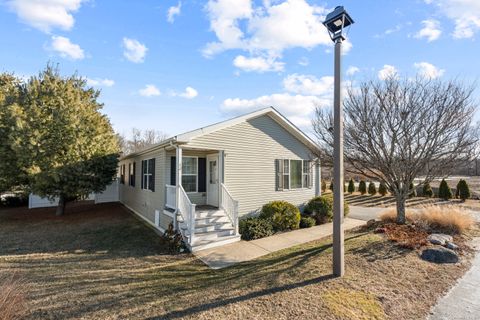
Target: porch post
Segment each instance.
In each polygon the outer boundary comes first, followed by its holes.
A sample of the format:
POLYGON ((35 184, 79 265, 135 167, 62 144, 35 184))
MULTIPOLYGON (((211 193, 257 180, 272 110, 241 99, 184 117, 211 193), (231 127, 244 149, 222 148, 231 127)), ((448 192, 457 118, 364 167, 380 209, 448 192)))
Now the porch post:
MULTIPOLYGON (((224 154, 225 156, 224 150, 220 150, 219 153, 219 161, 218 174, 219 184, 225 183, 224 182, 224 154)), ((222 197, 222 188, 220 185, 218 189, 219 194, 219 198, 218 196, 219 201, 219 205, 221 208, 223 200, 222 197)))
MULTIPOLYGON (((180 202, 180 192, 179 187, 181 186, 182 176, 182 148, 177 146, 176 151, 176 200, 175 204, 176 210, 178 210, 178 206, 180 202)), ((178 230, 177 219, 177 214, 175 214, 174 217, 174 228, 178 230)))
POLYGON ((320 196, 321 194, 321 172, 320 161, 318 158, 317 161, 315 163, 315 196, 320 196))

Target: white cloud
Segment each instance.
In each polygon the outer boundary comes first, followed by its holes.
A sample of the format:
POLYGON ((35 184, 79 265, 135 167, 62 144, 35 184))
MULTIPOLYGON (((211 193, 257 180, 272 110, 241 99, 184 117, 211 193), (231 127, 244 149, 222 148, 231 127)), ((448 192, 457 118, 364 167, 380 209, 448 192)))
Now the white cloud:
MULTIPOLYGON (((226 50, 235 49, 243 50, 250 53, 251 59, 260 59, 276 61, 281 58, 284 50, 296 47, 311 49, 319 45, 331 46, 332 42, 326 29, 322 23, 328 10, 323 7, 308 4, 305 0, 263 1, 261 5, 254 6, 252 0, 209 0, 205 7, 210 21, 210 27, 217 37, 217 41, 208 43, 203 50, 204 56, 209 57, 226 50)), ((347 52, 351 47, 351 43, 346 43, 343 50, 347 52)), ((264 68, 258 68, 254 71, 264 72, 264 68)))
POLYGON ((325 76, 319 79, 312 75, 291 74, 287 76, 283 81, 283 85, 286 91, 299 94, 308 95, 314 95, 319 96, 332 93, 334 82, 334 78, 331 76, 325 76))
POLYGON ((432 4, 438 7, 440 12, 455 23, 455 28, 453 32, 453 37, 458 39, 465 38, 472 38, 476 32, 480 30, 480 1, 476 0, 438 0, 434 1, 430 0, 426 0, 426 4, 432 4))
POLYGON ((349 76, 353 76, 354 74, 359 72, 361 70, 357 67, 355 66, 351 66, 347 69, 346 74, 349 76))
POLYGON ((85 0, 15 0, 11 0, 6 2, 10 10, 15 12, 21 21, 31 26, 44 32, 49 33, 54 28, 59 28, 65 30, 70 30, 73 26, 75 21, 72 13, 77 11, 85 0))
POLYGON ((445 70, 439 68, 427 62, 420 62, 418 63, 414 63, 414 67, 416 68, 419 75, 426 78, 430 79, 434 79, 440 77, 444 74, 445 70))
POLYGON ((275 58, 269 57, 265 58, 261 57, 254 57, 248 58, 242 55, 239 55, 234 59, 233 64, 234 66, 247 72, 252 71, 260 72, 261 73, 269 71, 283 71, 284 67, 284 63, 276 61, 275 58))
POLYGON ((161 95, 161 93, 157 87, 155 85, 151 84, 147 84, 145 87, 145 88, 139 90, 139 94, 142 96, 147 97, 157 96, 161 95))
POLYGON ((75 60, 80 60, 85 58, 84 50, 77 44, 72 43, 68 38, 60 36, 52 36, 51 49, 59 54, 62 58, 69 58, 75 60))
POLYGON ((309 59, 306 57, 302 57, 298 62, 299 65, 304 66, 308 66, 309 64, 309 59))
POLYGON ((94 79, 88 78, 86 79, 88 87, 89 86, 97 86, 111 87, 115 84, 114 80, 109 79, 105 78, 105 79, 96 78, 94 79))
POLYGON ((183 93, 179 94, 179 96, 189 99, 192 99, 198 96, 198 91, 195 89, 189 86, 188 86, 183 93))
POLYGON ((172 6, 168 9, 167 14, 167 20, 169 23, 173 23, 175 19, 175 16, 180 14, 181 12, 181 2, 178 2, 177 6, 172 6))
POLYGON ((124 37, 123 40, 124 53, 123 53, 125 58, 126 58, 130 61, 136 63, 140 63, 144 62, 145 56, 147 52, 148 48, 137 40, 124 37))
POLYGON ((423 21, 422 20, 423 28, 417 32, 414 36, 416 38, 427 38, 428 43, 438 39, 440 36, 442 32, 440 28, 440 22, 436 20, 432 19, 428 19, 423 21))
POLYGON ((384 65, 382 69, 378 72, 378 75, 379 79, 383 80, 387 79, 391 77, 396 77, 398 73, 398 71, 395 66, 389 65, 384 65))

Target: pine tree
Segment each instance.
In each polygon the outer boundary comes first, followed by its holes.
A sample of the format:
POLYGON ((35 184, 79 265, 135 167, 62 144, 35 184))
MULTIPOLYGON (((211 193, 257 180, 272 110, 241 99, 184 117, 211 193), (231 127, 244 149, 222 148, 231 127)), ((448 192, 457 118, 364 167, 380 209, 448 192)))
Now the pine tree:
POLYGON ((381 196, 385 196, 388 192, 387 188, 385 184, 386 183, 380 182, 379 188, 378 191, 381 196))
POLYGON ((465 200, 469 198, 470 198, 471 195, 468 184, 465 179, 460 179, 460 180, 457 185, 456 194, 456 198, 459 198, 464 201, 465 200))
POLYGON ((368 188, 368 193, 373 196, 374 195, 377 193, 376 187, 374 183, 372 182, 370 182, 368 188))
POLYGON ((354 191, 355 193, 355 187, 353 179, 351 178, 348 185, 348 191, 351 195, 354 191))
POLYGON ((323 193, 326 191, 327 187, 325 180, 322 180, 321 185, 321 189, 323 193))
POLYGON ((434 195, 433 192, 433 191, 429 183, 427 181, 423 186, 422 193, 424 197, 432 197, 434 195))
POLYGON ((442 179, 442 180, 439 187, 439 195, 438 193, 439 198, 443 199, 444 200, 448 200, 452 198, 452 192, 445 179, 442 179))
POLYGON ((366 182, 363 180, 362 179, 359 183, 358 191, 363 195, 367 193, 367 191, 366 182))

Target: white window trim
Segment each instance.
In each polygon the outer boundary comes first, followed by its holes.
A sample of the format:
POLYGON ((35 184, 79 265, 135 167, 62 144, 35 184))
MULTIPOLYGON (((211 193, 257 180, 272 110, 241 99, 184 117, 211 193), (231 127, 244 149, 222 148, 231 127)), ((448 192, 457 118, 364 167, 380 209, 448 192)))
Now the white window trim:
MULTIPOLYGON (((183 156, 182 159, 182 167, 183 165, 183 160, 187 158, 191 158, 195 159, 196 163, 196 174, 185 174, 183 168, 182 169, 182 179, 183 177, 184 176, 196 176, 196 187, 195 191, 190 191, 185 193, 189 194, 193 194, 198 193, 198 179, 199 181, 198 174, 199 170, 198 163, 198 156, 183 156)), ((183 180, 181 180, 182 184, 182 188, 183 186, 183 180)))
MULTIPOLYGON (((289 171, 287 175, 284 171, 282 177, 283 179, 283 176, 288 175, 289 179, 289 182, 288 189, 285 188, 285 184, 282 191, 286 191, 286 192, 290 191, 301 190, 308 190, 313 189, 308 187, 308 183, 305 187, 304 182, 304 176, 309 174, 304 171, 304 162, 309 161, 311 160, 297 159, 283 159, 283 161, 288 161, 289 163, 289 168, 288 166, 289 171), (301 169, 302 167, 301 179, 302 187, 298 188, 292 188, 291 185, 291 180, 292 180, 290 175, 291 169, 291 161, 300 161, 302 162, 301 169)), ((284 164, 282 161, 283 168, 284 170, 284 164)))
MULTIPOLYGON (((142 180, 141 184, 143 184, 143 186, 142 190, 146 190, 152 192, 153 192, 149 187, 150 177, 151 175, 152 177, 153 173, 149 173, 149 161, 155 158, 147 158, 149 159, 144 159, 143 158, 142 163, 144 162, 146 163, 147 173, 144 173, 142 170, 142 180), (148 177, 145 182, 145 176, 147 176, 148 177)), ((142 165, 143 168, 145 168, 145 165, 142 165)))

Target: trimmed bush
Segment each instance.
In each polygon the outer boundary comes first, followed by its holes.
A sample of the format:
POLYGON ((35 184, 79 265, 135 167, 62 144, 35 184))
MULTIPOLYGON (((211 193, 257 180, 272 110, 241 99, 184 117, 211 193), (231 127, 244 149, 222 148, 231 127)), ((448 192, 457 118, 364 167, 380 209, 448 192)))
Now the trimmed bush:
MULTIPOLYGON (((314 218, 317 224, 321 224, 331 222, 333 218, 333 196, 329 195, 321 196, 313 198, 308 202, 305 208, 304 213, 306 215, 314 218)), ((347 216, 349 212, 349 208, 348 203, 344 200, 344 216, 347 216)))
POLYGON ((433 191, 429 183, 427 181, 423 186, 422 191, 422 195, 425 197, 433 197, 434 195, 433 191))
POLYGON ((445 179, 442 179, 441 183, 440 183, 438 195, 440 199, 448 200, 452 198, 453 197, 452 192, 445 179))
POLYGON ((379 188, 378 191, 381 196, 385 196, 388 192, 387 188, 385 184, 386 183, 380 182, 379 188))
POLYGON ((470 198, 471 195, 468 184, 467 184, 466 180, 462 179, 461 178, 457 185, 456 192, 456 198, 458 198, 464 201, 465 200, 469 198, 470 198))
POLYGON ((372 182, 370 182, 368 188, 368 193, 373 196, 374 195, 377 193, 376 187, 374 183, 372 182))
POLYGON ((294 205, 286 201, 273 201, 263 206, 260 214, 260 218, 270 220, 272 224, 274 231, 281 231, 297 229, 299 228, 300 218, 301 218, 299 209, 294 205))
POLYGON ((301 217, 300 224, 300 228, 309 228, 316 225, 316 220, 314 218, 310 217, 301 217))
POLYGON ((322 180, 321 184, 321 188, 322 192, 325 192, 327 188, 327 186, 325 180, 322 180))
POLYGON ((239 220, 239 231, 243 240, 252 240, 261 238, 273 235, 273 229, 271 221, 257 217, 250 217, 239 220))
POLYGON ((362 179, 359 183, 358 191, 363 195, 367 193, 367 191, 366 182, 363 180, 362 179))
POLYGON ((416 188, 413 182, 411 182, 409 186, 409 197, 416 197, 417 195, 416 188))
POLYGON ((355 193, 355 187, 353 179, 351 178, 348 185, 348 191, 351 195, 354 191, 355 193))

